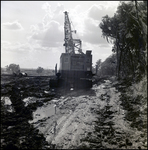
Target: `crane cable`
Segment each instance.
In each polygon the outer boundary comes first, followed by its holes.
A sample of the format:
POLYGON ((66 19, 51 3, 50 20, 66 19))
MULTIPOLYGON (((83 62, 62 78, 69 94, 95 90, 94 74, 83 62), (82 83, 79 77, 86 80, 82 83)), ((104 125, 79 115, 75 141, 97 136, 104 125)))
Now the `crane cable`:
MULTIPOLYGON (((74 30, 76 31, 72 21, 71 20, 69 16, 69 20, 72 25, 74 30)), ((78 39, 80 39, 78 36, 77 32, 75 32, 77 40, 78 39)), ((73 31, 73 30, 72 29, 72 31, 73 31)))
MULTIPOLYGON (((69 16, 70 23, 72 24, 74 31, 76 31, 72 21, 71 20, 69 16)), ((77 40, 78 38, 79 40, 79 38, 76 32, 75 32, 77 40)))

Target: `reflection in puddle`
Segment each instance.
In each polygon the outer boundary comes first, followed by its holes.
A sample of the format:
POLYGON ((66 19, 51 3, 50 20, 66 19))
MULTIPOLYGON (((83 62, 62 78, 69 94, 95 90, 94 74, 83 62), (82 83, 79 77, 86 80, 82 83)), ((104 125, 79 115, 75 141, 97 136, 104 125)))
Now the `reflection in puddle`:
POLYGON ((5 107, 8 112, 14 112, 14 110, 12 106, 12 103, 9 97, 2 96, 1 99, 1 100, 4 104, 5 107))
POLYGON ((4 105, 11 105, 12 103, 9 97, 3 97, 5 96, 1 97, 1 101, 5 102, 4 103, 4 105))
POLYGON ((56 104, 50 104, 46 105, 45 107, 45 105, 41 107, 37 108, 38 109, 34 112, 33 113, 33 120, 29 121, 29 123, 38 122, 36 121, 40 120, 44 118, 47 118, 55 114, 55 109, 54 105, 56 104))

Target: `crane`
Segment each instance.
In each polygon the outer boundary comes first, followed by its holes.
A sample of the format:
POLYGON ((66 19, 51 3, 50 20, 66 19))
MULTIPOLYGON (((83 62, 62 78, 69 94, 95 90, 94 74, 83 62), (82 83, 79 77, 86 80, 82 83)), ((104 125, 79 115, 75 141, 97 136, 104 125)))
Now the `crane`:
POLYGON ((62 53, 60 57, 60 67, 58 73, 57 72, 57 64, 55 67, 56 78, 50 79, 50 87, 65 87, 66 89, 70 89, 77 88, 75 89, 84 88, 91 88, 92 86, 92 59, 91 50, 86 50, 86 53, 84 54, 81 47, 82 45, 82 43, 80 39, 73 39, 72 34, 72 32, 76 33, 76 31, 71 29, 71 24, 68 16, 68 12, 66 11, 63 13, 65 14, 64 29, 65 36, 64 41, 65 41, 63 45, 64 47, 65 45, 65 53, 62 53))
POLYGON ((63 12, 65 13, 65 19, 64 26, 65 40, 64 38, 65 43, 62 45, 65 46, 65 51, 66 53, 70 53, 75 54, 76 50, 77 51, 82 54, 84 54, 82 51, 82 46, 81 42, 82 43, 80 39, 73 39, 72 34, 72 32, 76 33, 76 30, 71 30, 71 24, 69 18, 68 13, 67 11, 63 12))

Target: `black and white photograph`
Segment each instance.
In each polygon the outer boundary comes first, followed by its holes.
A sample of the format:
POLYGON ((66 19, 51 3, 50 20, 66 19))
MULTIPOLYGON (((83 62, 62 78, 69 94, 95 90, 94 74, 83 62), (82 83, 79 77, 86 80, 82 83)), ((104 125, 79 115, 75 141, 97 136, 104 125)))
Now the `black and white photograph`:
POLYGON ((24 149, 122 149, 147 149, 147 1, 128 0, 130 1, 1 1, 1 150, 24 149))

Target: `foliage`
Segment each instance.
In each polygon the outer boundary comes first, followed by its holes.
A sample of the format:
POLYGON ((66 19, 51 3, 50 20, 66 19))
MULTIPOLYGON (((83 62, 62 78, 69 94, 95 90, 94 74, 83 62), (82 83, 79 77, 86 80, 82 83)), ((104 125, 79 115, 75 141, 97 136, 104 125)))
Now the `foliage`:
POLYGON ((96 63, 96 64, 99 68, 101 64, 101 59, 99 59, 96 63))
POLYGON ((20 66, 16 64, 13 63, 8 66, 7 64, 6 69, 9 73, 11 71, 13 73, 20 73, 20 66))
POLYGON ((144 2, 136 2, 137 5, 134 4, 134 2, 121 2, 117 9, 117 10, 113 17, 110 17, 107 15, 102 18, 102 21, 99 25, 102 30, 102 34, 104 38, 106 38, 108 42, 112 42, 114 45, 112 50, 115 54, 116 52, 117 60, 117 76, 122 78, 126 78, 128 76, 132 76, 132 78, 135 77, 135 79, 139 79, 143 76, 142 75, 147 73, 147 54, 146 56, 147 50, 147 8, 144 2))
POLYGON ((96 75, 97 73, 98 75, 98 69, 100 68, 102 61, 101 63, 101 59, 97 60, 95 67, 94 69, 93 67, 93 69, 96 75))
POLYGON ((103 77, 104 76, 114 76, 116 72, 116 64, 117 64, 116 60, 116 56, 117 55, 113 54, 109 56, 104 62, 100 63, 100 66, 98 71, 98 75, 103 77))
POLYGON ((38 67, 36 71, 38 74, 42 73, 44 69, 42 67, 38 67))

